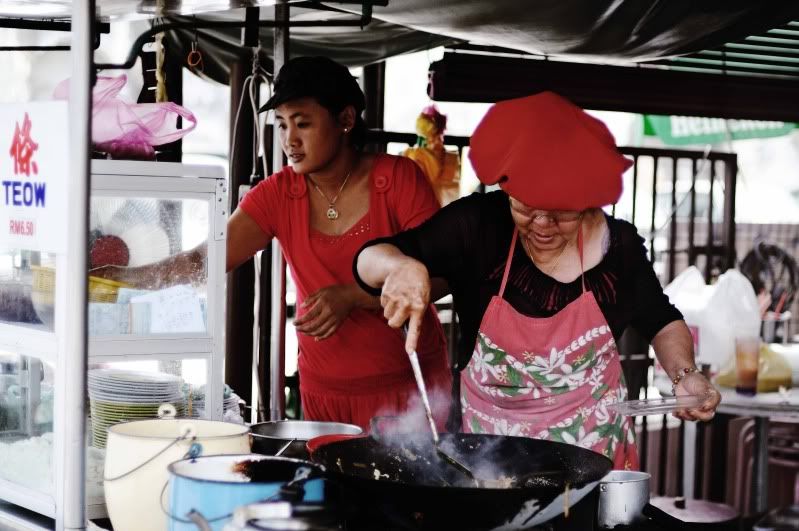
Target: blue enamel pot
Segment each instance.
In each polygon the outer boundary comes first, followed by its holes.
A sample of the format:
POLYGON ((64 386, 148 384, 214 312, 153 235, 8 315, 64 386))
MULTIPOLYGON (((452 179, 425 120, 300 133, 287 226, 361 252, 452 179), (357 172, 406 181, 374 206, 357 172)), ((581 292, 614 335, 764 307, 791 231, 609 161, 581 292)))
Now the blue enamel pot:
POLYGON ((250 454, 208 456, 182 460, 170 464, 169 501, 162 499, 162 508, 167 514, 170 531, 196 531, 198 521, 206 521, 214 531, 222 531, 237 507, 258 502, 284 500, 294 502, 323 503, 325 498, 324 468, 316 464, 296 459, 250 454))

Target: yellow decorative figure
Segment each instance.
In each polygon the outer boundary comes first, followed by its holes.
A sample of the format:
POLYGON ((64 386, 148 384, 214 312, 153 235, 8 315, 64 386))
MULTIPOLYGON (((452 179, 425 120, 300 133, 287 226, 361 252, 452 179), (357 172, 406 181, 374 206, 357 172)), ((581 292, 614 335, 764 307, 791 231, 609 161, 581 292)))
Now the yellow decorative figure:
POLYGON ((458 153, 446 151, 444 144, 444 132, 446 128, 447 117, 440 113, 434 105, 425 108, 416 120, 416 131, 418 136, 417 145, 406 150, 403 155, 413 160, 419 165, 431 184, 440 204, 444 206, 459 197, 460 171, 460 161, 458 153))

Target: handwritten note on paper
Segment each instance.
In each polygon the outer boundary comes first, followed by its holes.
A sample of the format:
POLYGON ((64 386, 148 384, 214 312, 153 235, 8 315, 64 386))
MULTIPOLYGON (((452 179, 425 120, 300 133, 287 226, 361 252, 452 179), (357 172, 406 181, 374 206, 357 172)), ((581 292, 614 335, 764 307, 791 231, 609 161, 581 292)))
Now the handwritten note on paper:
POLYGON ((129 310, 127 304, 121 304, 90 302, 88 306, 88 312, 87 317, 89 334, 93 336, 100 335, 112 335, 125 334, 129 333, 129 310))
POLYGON ((137 304, 148 303, 150 310, 150 323, 149 332, 154 334, 199 333, 206 332, 199 298, 192 286, 184 285, 179 285, 162 290, 131 298, 131 304, 137 304))

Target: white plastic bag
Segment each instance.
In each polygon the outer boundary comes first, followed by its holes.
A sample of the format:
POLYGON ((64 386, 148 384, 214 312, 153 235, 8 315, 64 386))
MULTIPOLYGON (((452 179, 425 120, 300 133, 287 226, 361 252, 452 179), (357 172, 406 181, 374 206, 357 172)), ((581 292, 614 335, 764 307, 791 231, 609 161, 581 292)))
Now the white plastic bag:
POLYGON ((680 274, 664 290, 672 302, 683 314, 686 322, 695 335, 697 364, 711 364, 716 370, 722 366, 734 355, 736 336, 758 336, 760 328, 760 312, 755 292, 749 280, 736 270, 729 270, 720 276, 717 283, 709 286, 705 285, 703 277, 697 268, 692 266, 680 274))

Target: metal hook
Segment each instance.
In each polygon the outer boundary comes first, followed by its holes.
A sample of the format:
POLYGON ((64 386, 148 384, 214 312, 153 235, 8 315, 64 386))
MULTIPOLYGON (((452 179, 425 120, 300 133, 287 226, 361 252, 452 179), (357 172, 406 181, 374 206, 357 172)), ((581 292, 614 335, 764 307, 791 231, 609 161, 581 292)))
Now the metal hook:
POLYGON ((204 67, 203 62, 203 58, 202 54, 197 47, 197 43, 192 41, 191 46, 191 50, 187 56, 187 63, 190 67, 195 69, 202 72, 204 67))
POLYGON ((202 54, 199 49, 199 35, 197 27, 195 25, 194 32, 194 38, 191 43, 191 50, 187 56, 187 64, 192 68, 198 71, 202 72, 204 68, 202 54))
POLYGON ((252 61, 251 72, 253 76, 257 76, 261 70, 260 61, 260 57, 261 45, 259 41, 257 46, 252 48, 252 61))

